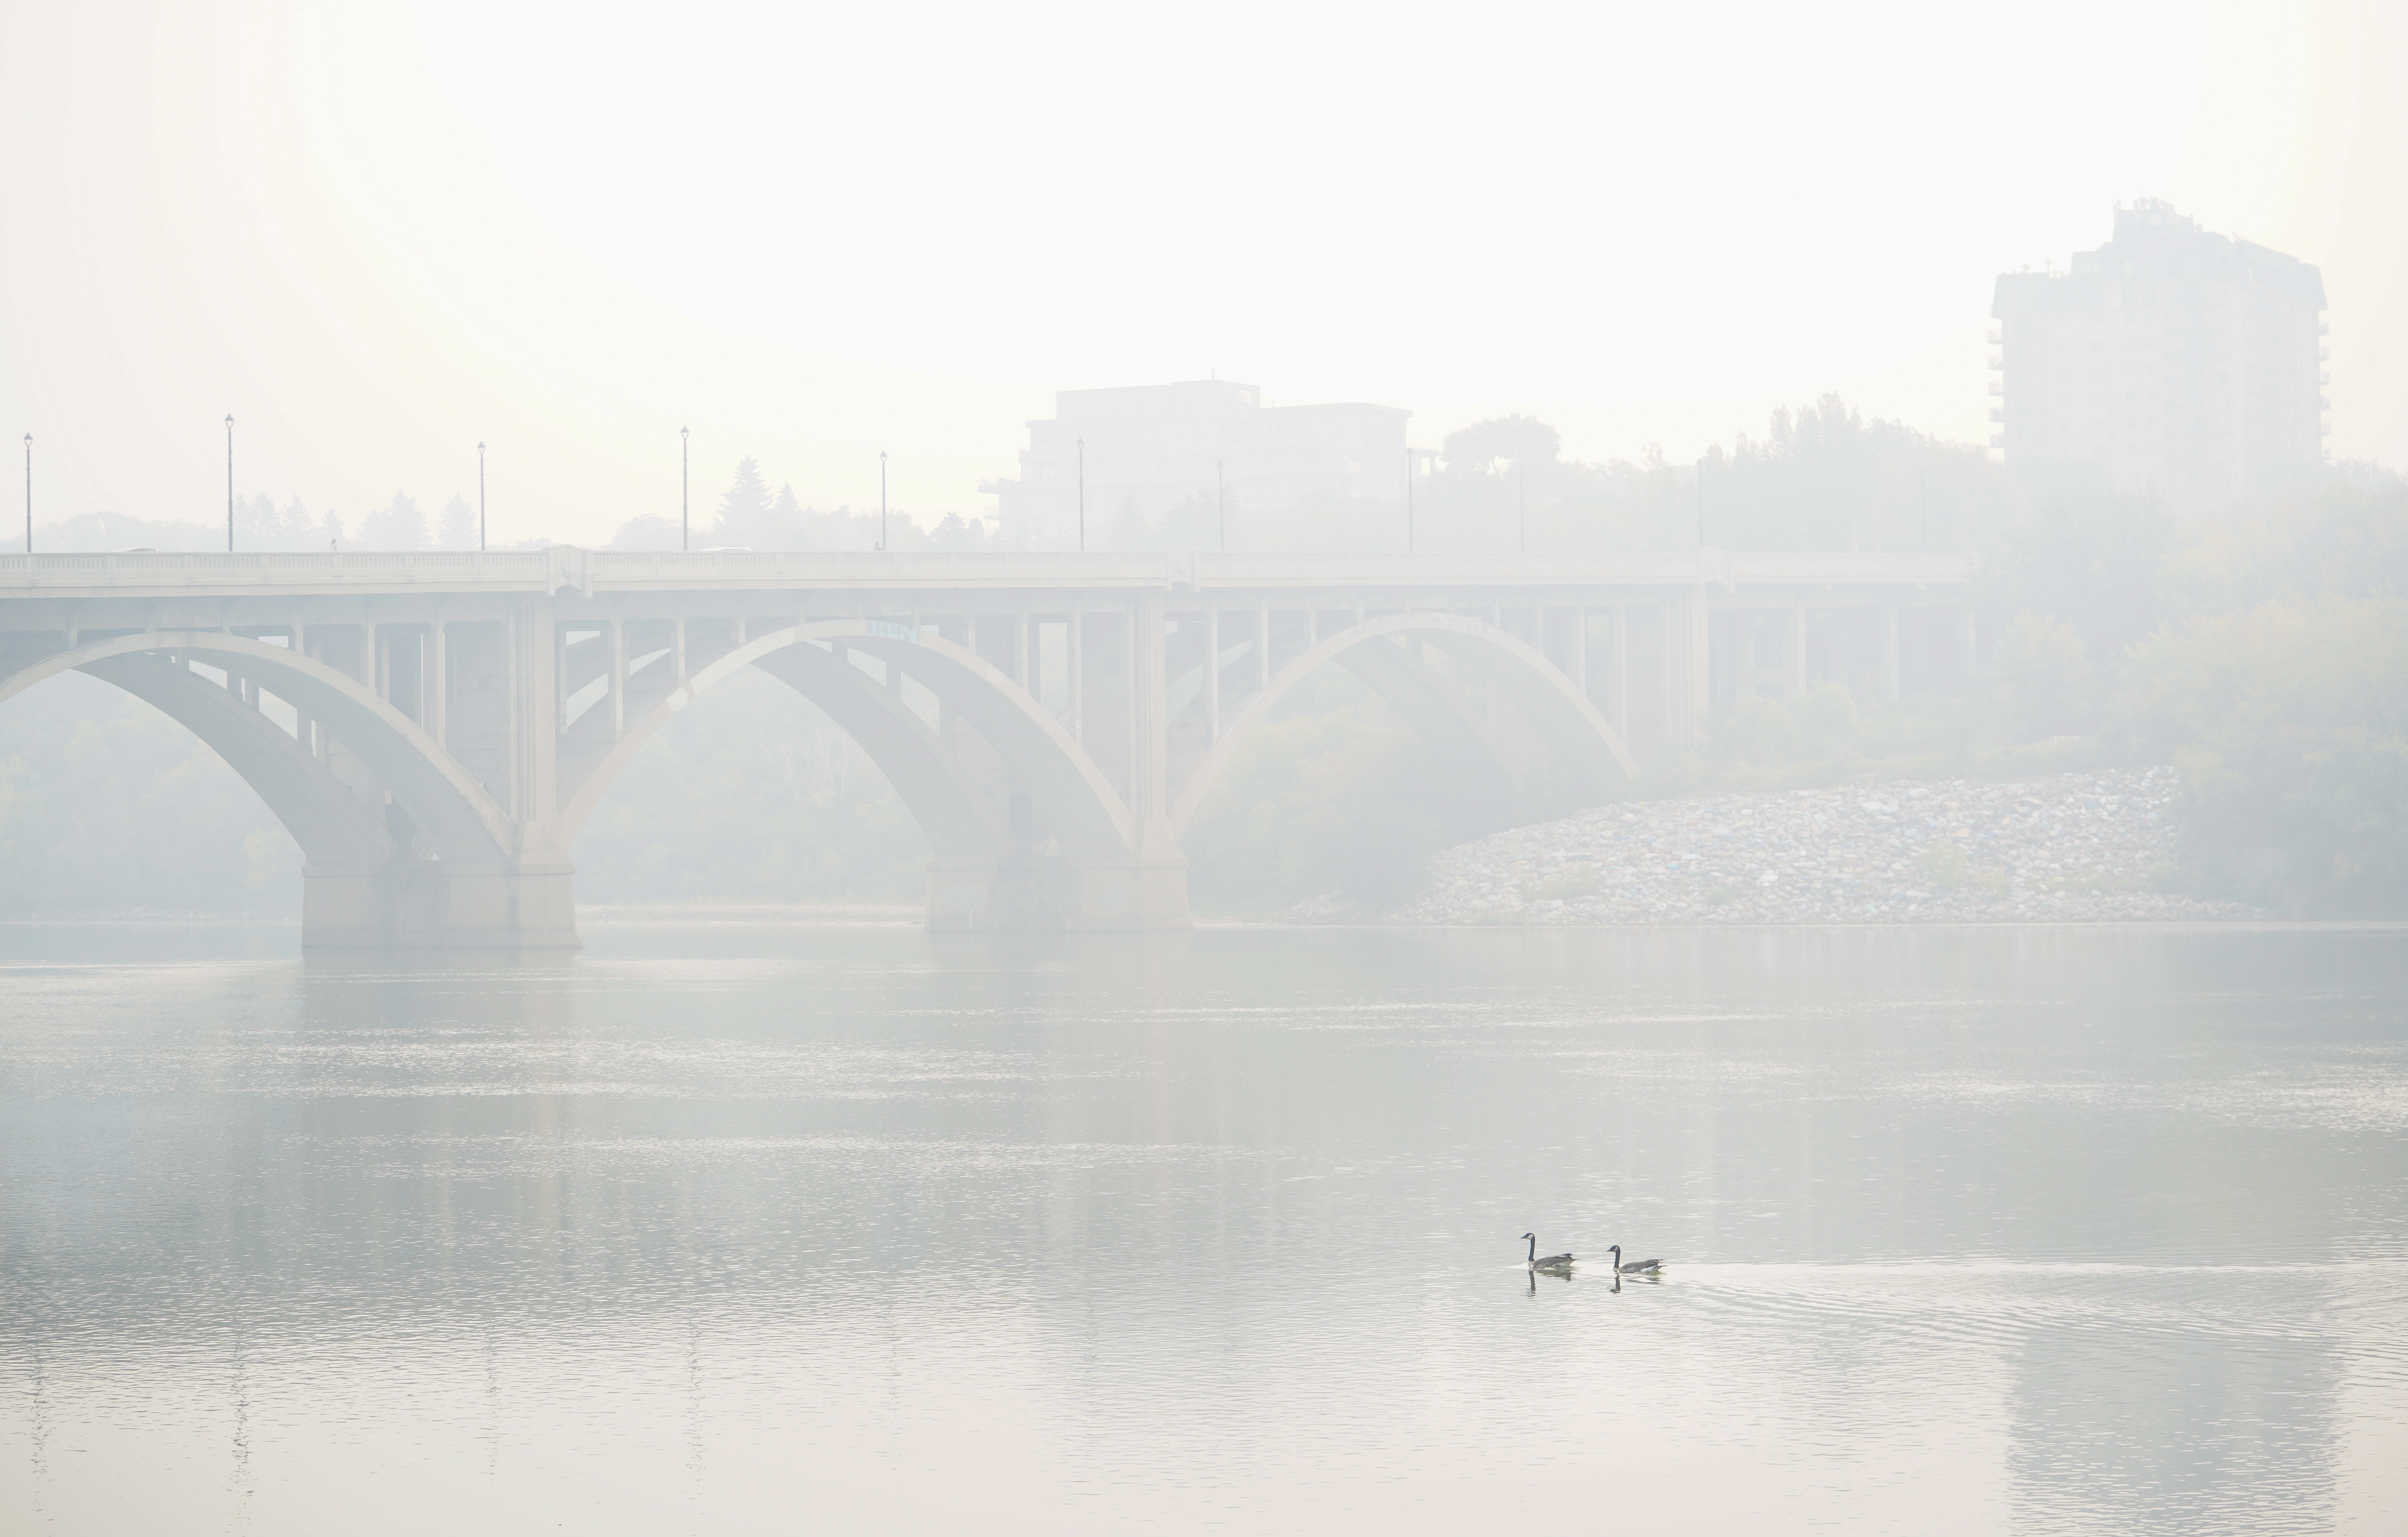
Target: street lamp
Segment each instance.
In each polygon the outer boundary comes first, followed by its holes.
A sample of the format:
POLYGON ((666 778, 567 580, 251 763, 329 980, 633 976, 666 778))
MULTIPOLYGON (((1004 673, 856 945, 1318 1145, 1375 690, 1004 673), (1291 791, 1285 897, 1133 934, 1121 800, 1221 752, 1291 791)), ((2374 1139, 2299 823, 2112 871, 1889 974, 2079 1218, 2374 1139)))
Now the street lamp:
POLYGON ((1220 549, 1224 553, 1226 550, 1226 484, 1223 463, 1216 459, 1216 495, 1218 506, 1220 549))
POLYGON ((1408 446, 1405 451, 1406 467, 1406 502, 1408 531, 1408 552, 1412 553, 1415 547, 1414 510, 1414 466, 1412 449, 1408 446))
POLYGON ((1517 527, 1517 553, 1526 553, 1526 481, 1523 461, 1517 457, 1515 461, 1516 470, 1517 527))
POLYGON ((681 551, 690 550, 690 429, 681 426, 681 551))
POLYGON ((481 440, 477 446, 480 456, 480 496, 479 500, 480 553, 485 551, 487 544, 486 523, 486 484, 485 467, 487 447, 481 440))
POLYGON ((230 413, 223 419, 226 431, 227 463, 227 548, 230 553, 235 548, 233 430, 234 419, 230 413))
POLYGON ((881 533, 875 549, 881 552, 886 551, 888 540, 887 469, 888 453, 882 450, 880 455, 881 474, 881 533))
POLYGON ((24 530, 25 551, 29 555, 33 550, 33 536, 31 489, 31 447, 33 439, 28 432, 24 437, 24 530))
POLYGON ((1077 440, 1078 462, 1078 549, 1083 553, 1085 546, 1083 438, 1077 440))

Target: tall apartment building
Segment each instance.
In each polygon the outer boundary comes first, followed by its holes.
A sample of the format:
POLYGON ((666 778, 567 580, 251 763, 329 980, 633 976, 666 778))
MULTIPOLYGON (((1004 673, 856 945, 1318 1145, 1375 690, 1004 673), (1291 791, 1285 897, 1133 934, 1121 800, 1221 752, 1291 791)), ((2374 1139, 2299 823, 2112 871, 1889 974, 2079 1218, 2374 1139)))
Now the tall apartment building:
POLYGON ((2306 477, 2324 458, 2324 290, 2317 267, 2249 242, 2207 232, 2160 200, 2142 200, 2115 210, 2113 237, 2099 249, 2073 254, 2070 270, 2000 275, 1994 300, 1992 442, 2011 464, 2079 463, 2103 466, 2120 490, 2155 495, 2178 510, 2203 511, 2306 477))
POLYGON ((1037 548, 1064 546, 1075 540, 1079 514, 1081 446, 1083 442, 1085 510, 1091 545, 1126 511, 1155 524, 1181 505, 1226 495, 1233 525, 1242 524, 1259 543, 1264 522, 1363 498, 1404 500, 1407 410, 1364 403, 1264 408, 1257 386, 1211 380, 1151 386, 1057 392, 1054 418, 1028 422, 1029 440, 1016 479, 989 481, 981 490, 997 496, 1001 531, 1008 541, 1037 548))

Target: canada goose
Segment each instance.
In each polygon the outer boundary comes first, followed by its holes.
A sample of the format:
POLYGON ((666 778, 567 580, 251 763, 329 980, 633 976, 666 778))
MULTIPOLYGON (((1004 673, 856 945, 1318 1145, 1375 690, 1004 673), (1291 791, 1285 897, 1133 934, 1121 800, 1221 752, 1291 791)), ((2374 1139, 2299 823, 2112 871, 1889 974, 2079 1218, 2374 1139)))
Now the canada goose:
POLYGON ((1621 1260, 1621 1246, 1617 1244, 1609 1246, 1616 1274, 1638 1274, 1654 1275, 1660 1272, 1661 1262, 1657 1259, 1636 1260, 1626 1263, 1621 1260))
POLYGON ((1534 1233, 1525 1233, 1524 1237, 1529 1245, 1526 1266, 1532 1271, 1548 1270, 1569 1270, 1574 1262, 1574 1257, 1569 1253, 1541 1257, 1535 1256, 1536 1243, 1534 1233))

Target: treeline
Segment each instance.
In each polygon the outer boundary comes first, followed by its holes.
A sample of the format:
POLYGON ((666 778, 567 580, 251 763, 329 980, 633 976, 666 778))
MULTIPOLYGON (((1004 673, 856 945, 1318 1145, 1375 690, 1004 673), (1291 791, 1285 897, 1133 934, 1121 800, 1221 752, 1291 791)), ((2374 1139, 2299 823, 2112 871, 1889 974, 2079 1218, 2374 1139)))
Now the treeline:
POLYGON ((1741 433, 1729 450, 1716 443, 1693 464, 1676 467, 1653 444, 1639 456, 1591 463, 1561 458, 1559 434, 1542 423, 1519 415, 1475 424, 1445 438, 1439 470, 1416 485, 1416 541, 1425 548, 1600 552, 1715 547, 1761 551, 1962 551, 2012 505, 2013 492, 2000 468, 1979 447, 1947 442, 1894 422, 1866 419, 1832 394, 1807 409, 1775 410, 1763 439, 1741 433))
MULTIPOLYGON (((677 550, 689 539, 692 548, 805 551, 876 549, 882 539, 882 520, 875 510, 860 513, 844 505, 829 512, 801 505, 789 482, 771 493, 755 458, 743 457, 709 523, 685 530, 675 518, 641 515, 622 524, 608 547, 624 550, 677 550)), ((889 549, 983 549, 992 544, 982 522, 949 513, 925 529, 910 514, 889 510, 882 536, 889 549)))
MULTIPOLYGON (((233 510, 234 545, 237 551, 294 552, 352 549, 384 552, 479 549, 477 510, 465 496, 453 495, 432 520, 409 494, 397 493, 389 503, 348 524, 333 509, 313 511, 297 496, 281 506, 265 493, 236 501, 233 510)), ((40 551, 84 552, 151 549, 165 551, 223 551, 228 543, 226 524, 167 520, 148 520, 107 512, 92 512, 36 527, 36 548, 40 551)), ((491 548, 538 549, 553 541, 534 539, 491 548)))
MULTIPOLYGON (((2031 496, 1979 448, 1942 441, 1891 421, 1867 420, 1832 394, 1801 411, 1776 410, 1761 440, 1742 433, 1729 450, 1715 444, 1696 464, 1673 465, 1653 444, 1638 457, 1585 462, 1563 458, 1555 429, 1523 415, 1481 422, 1445 438, 1437 471, 1415 481, 1410 540, 1420 550, 1644 551, 1712 546, 1756 550, 1956 551, 1970 549, 2031 496)), ((1226 500, 1202 491, 1160 517, 1096 509, 1091 547, 1122 550, 1217 547, 1252 550, 1377 551, 1404 548, 1409 539, 1401 496, 1314 498, 1274 514, 1256 512, 1240 486, 1226 500)), ((675 517, 646 513, 620 524, 610 549, 868 550, 878 546, 882 526, 876 510, 805 507, 789 483, 771 488, 755 458, 744 457, 712 512, 683 530, 675 517)), ((352 519, 259 494, 235 506, 235 543, 240 551, 478 549, 476 507, 456 494, 430 517, 413 496, 397 492, 388 504, 352 519)), ((224 525, 93 513, 37 528, 36 547, 52 550, 223 550, 224 525)), ((896 550, 993 548, 997 540, 983 521, 951 512, 930 522, 897 510, 886 521, 885 543, 896 550)), ((554 540, 537 539, 492 548, 541 548, 554 540)))
POLYGON ((2182 879, 2191 889, 2300 914, 2408 912, 2408 483, 2386 470, 2341 466, 2324 487, 2231 522, 2175 524, 2147 504, 2121 500, 2105 509, 2060 499, 2016 527, 1985 564, 1985 597, 2014 616, 1998 650, 1994 696, 2011 727, 2026 739, 2068 732, 2126 757, 2175 763, 2183 774, 2188 820, 2182 879))
MULTIPOLYGON (((1430 552, 1512 551, 1583 553, 1688 549, 1703 544, 1746 550, 1963 551, 2017 504, 2018 489, 1984 450, 1934 438, 1895 422, 1866 419, 1831 394, 1806 409, 1774 411, 1763 439, 1741 434, 1729 449, 1714 444, 1694 464, 1673 464, 1653 444, 1636 457, 1590 462, 1564 458, 1555 428, 1521 414, 1483 421, 1446 436, 1434 472, 1417 477, 1408 510, 1399 477, 1394 491, 1363 498, 1312 498, 1274 517, 1254 512, 1241 486, 1227 493, 1226 521, 1231 549, 1371 551, 1415 549, 1430 552)), ((1098 547, 1114 549, 1216 548, 1222 537, 1223 499, 1202 492, 1155 519, 1123 509, 1097 519, 1098 547)))

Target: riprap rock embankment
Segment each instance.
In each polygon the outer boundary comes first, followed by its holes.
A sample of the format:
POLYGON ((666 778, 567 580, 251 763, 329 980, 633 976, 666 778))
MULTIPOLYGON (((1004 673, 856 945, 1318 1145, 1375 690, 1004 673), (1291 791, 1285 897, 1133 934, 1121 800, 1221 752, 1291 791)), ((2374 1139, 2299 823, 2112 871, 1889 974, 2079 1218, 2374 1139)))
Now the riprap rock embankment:
MULTIPOLYGON (((1439 855, 1419 894, 1378 918, 1394 923, 1744 924, 1995 921, 2128 921, 2246 918, 2256 914, 2238 904, 2204 902, 2153 888, 2174 855, 2176 774, 2168 768, 2065 774, 2026 782, 1894 783, 1618 804, 1493 836, 1439 855)), ((1293 917, 1339 916, 1312 903, 1293 917)))

